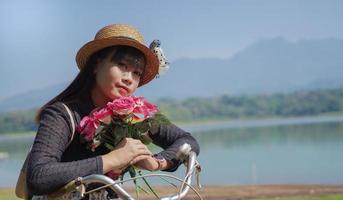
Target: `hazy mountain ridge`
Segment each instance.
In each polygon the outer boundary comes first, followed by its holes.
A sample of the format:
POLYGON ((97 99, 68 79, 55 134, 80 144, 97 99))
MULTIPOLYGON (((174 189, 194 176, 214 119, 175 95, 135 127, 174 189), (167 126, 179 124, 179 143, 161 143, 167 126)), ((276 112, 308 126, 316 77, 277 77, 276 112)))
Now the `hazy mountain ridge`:
POLYGON ((168 90, 173 97, 205 96, 211 96, 223 94, 253 94, 283 92, 289 92, 301 89, 329 88, 343 86, 343 40, 337 39, 303 40, 295 42, 290 42, 282 38, 276 38, 272 39, 263 39, 249 46, 236 54, 230 59, 226 60, 214 59, 186 59, 178 60, 172 63, 170 72, 164 77, 154 83, 143 89, 147 96, 155 96, 153 97, 168 96, 168 90), (166 88, 158 94, 151 93, 162 89, 160 88, 166 88))
POLYGON ((1 101, 0 102, 0 112, 3 112, 17 110, 23 110, 41 106, 55 96, 67 86, 66 82, 61 84, 45 88, 27 92, 22 94, 16 95, 10 98, 7 98, 1 101))
MULTIPOLYGON (((295 42, 291 42, 282 38, 274 38, 272 39, 262 39, 242 50, 229 59, 218 59, 214 58, 198 59, 189 59, 185 58, 177 60, 171 63, 170 70, 164 75, 154 80, 153 83, 139 89, 137 95, 143 95, 149 99, 155 99, 163 97, 185 98, 193 96, 198 96, 202 97, 226 94, 236 95, 245 94, 270 94, 280 92, 291 92, 297 90, 301 90, 321 88, 331 88, 343 86, 343 40, 334 38, 324 39, 300 40, 295 42)), ((32 107, 41 105, 60 91, 67 83, 30 93, 15 96, 0 101, 0 112, 32 107)))

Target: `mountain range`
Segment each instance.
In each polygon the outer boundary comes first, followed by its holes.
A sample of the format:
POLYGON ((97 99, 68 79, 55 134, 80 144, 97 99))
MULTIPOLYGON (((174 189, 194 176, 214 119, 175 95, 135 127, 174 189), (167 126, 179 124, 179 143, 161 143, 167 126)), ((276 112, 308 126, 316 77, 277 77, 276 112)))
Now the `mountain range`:
MULTIPOLYGON (((335 38, 289 41, 283 38, 274 38, 270 39, 262 39, 245 48, 228 59, 208 58, 195 59, 183 58, 176 60, 170 64, 170 70, 165 74, 156 79, 150 84, 139 89, 136 95, 142 95, 149 99, 154 100, 159 98, 170 97, 180 99, 192 97, 204 97, 221 95, 225 94, 234 95, 246 95, 282 93, 291 92, 297 90, 305 90, 323 88, 331 88, 343 86, 343 40, 335 38)), ((43 89, 35 90, 0 100, 0 112, 21 109, 25 109, 41 105, 54 96, 65 87, 68 83, 63 83, 43 89)))

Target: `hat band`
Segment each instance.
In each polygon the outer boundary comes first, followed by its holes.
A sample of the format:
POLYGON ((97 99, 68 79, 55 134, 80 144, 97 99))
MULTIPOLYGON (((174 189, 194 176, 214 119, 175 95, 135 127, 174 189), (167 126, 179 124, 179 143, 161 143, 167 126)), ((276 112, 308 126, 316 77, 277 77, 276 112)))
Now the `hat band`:
POLYGON ((134 42, 139 42, 137 43, 143 44, 141 42, 137 40, 127 36, 114 36, 110 37, 104 38, 95 39, 95 40, 110 39, 121 39, 130 40, 134 42))

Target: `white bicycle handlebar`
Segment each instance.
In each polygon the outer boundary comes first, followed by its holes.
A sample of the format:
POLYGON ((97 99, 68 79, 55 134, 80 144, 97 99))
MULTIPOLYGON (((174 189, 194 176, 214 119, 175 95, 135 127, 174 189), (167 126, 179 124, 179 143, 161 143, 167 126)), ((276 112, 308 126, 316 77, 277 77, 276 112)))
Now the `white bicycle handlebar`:
MULTIPOLYGON (((113 190, 117 194, 119 198, 126 200, 133 200, 135 199, 118 184, 124 182, 131 180, 144 177, 155 176, 165 176, 173 178, 178 180, 182 182, 182 184, 180 188, 180 192, 172 196, 161 197, 161 200, 176 200, 184 198, 188 194, 190 187, 193 191, 195 189, 191 185, 192 178, 192 174, 200 172, 200 166, 196 159, 196 153, 192 151, 189 144, 185 144, 181 146, 177 155, 178 159, 184 162, 187 167, 186 174, 184 180, 179 179, 167 174, 151 174, 140 176, 122 181, 116 181, 104 175, 91 175, 83 177, 79 177, 75 182, 76 187, 82 186, 86 186, 92 183, 101 183, 105 185, 103 186, 91 191, 93 191, 107 187, 113 190)), ((80 193, 80 197, 84 196, 85 192, 84 191, 80 193)), ((200 198, 201 198, 199 194, 195 191, 200 198)), ((201 187, 199 183, 198 182, 198 186, 201 187)), ((86 193, 90 193, 90 191, 86 193)))

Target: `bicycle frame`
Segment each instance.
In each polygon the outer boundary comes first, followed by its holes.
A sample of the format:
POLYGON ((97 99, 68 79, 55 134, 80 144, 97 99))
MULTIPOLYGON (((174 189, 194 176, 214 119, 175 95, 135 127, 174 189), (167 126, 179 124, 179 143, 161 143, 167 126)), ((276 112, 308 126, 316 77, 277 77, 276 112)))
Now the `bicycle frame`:
MULTIPOLYGON (((194 190, 201 200, 201 196, 191 185, 193 173, 199 173, 201 169, 199 164, 196 159, 196 153, 192 151, 189 144, 185 144, 181 146, 177 155, 178 159, 184 162, 187 168, 186 170, 186 174, 183 180, 171 175, 159 173, 153 174, 149 174, 133 178, 127 179, 123 181, 115 181, 107 176, 103 175, 96 174, 83 177, 80 177, 66 185, 63 190, 63 192, 74 190, 74 194, 72 199, 77 200, 81 199, 85 194, 93 192, 107 187, 113 190, 117 194, 120 199, 127 200, 135 200, 132 196, 120 186, 120 183, 144 177, 158 176, 162 176, 166 177, 173 178, 182 182, 179 193, 172 196, 161 197, 161 200, 176 200, 184 198, 186 196, 190 189, 194 190), (92 183, 101 183, 105 185, 93 190, 85 192, 85 188, 92 183)), ((197 178, 198 184, 199 189, 200 187, 199 180, 197 178)), ((61 194, 61 192, 58 193, 61 194)))

